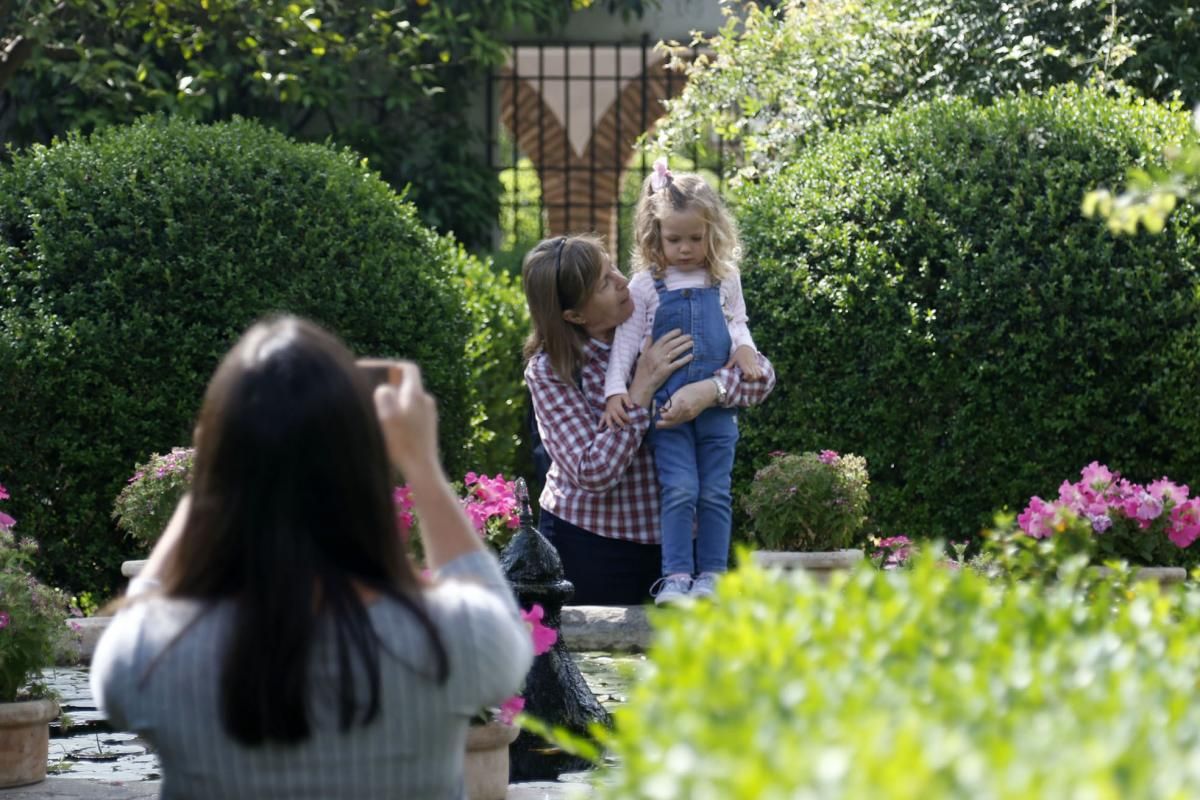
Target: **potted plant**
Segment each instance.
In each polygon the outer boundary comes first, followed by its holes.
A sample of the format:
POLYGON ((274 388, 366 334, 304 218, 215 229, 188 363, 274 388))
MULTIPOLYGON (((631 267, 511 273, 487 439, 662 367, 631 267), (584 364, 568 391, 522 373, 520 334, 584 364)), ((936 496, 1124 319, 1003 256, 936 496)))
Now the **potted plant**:
MULTIPOLYGON (((461 501, 476 530, 493 551, 498 554, 514 536, 519 526, 519 508, 514 489, 514 482, 508 480, 500 473, 494 477, 469 471, 464 475, 461 501)), ((398 526, 416 557, 420 559, 423 553, 417 521, 413 511, 413 502, 409 488, 405 485, 395 488, 393 498, 396 506, 398 526)))
MULTIPOLYGON (((59 716, 59 707, 51 692, 40 680, 41 669, 54 663, 57 655, 68 643, 69 629, 64 623, 70 615, 68 602, 62 593, 44 585, 31 574, 30 565, 37 548, 32 538, 16 539, 12 530, 17 522, 10 516, 0 511, 0 788, 36 783, 45 778, 48 751, 49 723, 59 716)), ((0 500, 8 499, 9 493, 0 485, 0 500)))
POLYGON ((771 462, 757 472, 749 491, 742 497, 742 506, 749 516, 751 537, 761 548, 752 555, 760 565, 807 569, 824 578, 832 570, 849 568, 863 559, 863 551, 851 547, 860 535, 867 520, 869 478, 865 459, 856 455, 825 450, 798 454, 772 453, 771 462))
MULTIPOLYGON (((176 447, 166 454, 152 454, 147 462, 137 465, 133 474, 116 499, 112 515, 119 528, 136 540, 148 553, 164 530, 181 498, 191 484, 191 474, 194 458, 194 449, 176 447)), ((122 566, 123 576, 134 577, 144 564, 144 560, 126 561, 122 566)))
POLYGON ((1086 522, 1092 540, 1088 543, 1099 561, 1120 560, 1136 566, 1138 576, 1166 583, 1182 582, 1187 575, 1183 565, 1195 564, 1197 557, 1189 548, 1200 535, 1200 498, 1190 498, 1188 486, 1175 483, 1165 476, 1146 485, 1131 482, 1099 462, 1094 461, 1081 470, 1080 480, 1074 483, 1064 480, 1060 486, 1057 500, 1048 502, 1035 495, 1018 518, 1019 527, 1024 533, 1037 538, 1047 538, 1064 532, 1077 521, 1086 522))

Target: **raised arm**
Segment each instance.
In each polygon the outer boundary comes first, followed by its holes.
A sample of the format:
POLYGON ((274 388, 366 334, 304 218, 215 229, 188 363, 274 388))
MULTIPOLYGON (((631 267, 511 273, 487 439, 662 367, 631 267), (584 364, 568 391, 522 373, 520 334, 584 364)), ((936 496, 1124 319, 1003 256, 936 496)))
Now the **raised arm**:
POLYGON ((750 332, 748 324, 748 317, 739 274, 736 273, 722 281, 721 288, 727 304, 727 322, 732 342, 730 353, 731 357, 738 347, 745 346, 753 350, 757 350, 750 332))

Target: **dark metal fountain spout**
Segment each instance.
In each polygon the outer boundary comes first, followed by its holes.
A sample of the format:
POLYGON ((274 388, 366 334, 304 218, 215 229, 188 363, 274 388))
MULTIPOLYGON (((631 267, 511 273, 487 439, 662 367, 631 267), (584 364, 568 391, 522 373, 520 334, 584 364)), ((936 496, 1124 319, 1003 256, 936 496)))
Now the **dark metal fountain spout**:
MULTIPOLYGON (((609 715, 591 692, 562 641, 560 627, 562 606, 573 594, 574 586, 565 578, 561 560, 553 545, 534 528, 525 481, 517 478, 515 492, 521 506, 520 529, 500 556, 501 565, 522 608, 528 611, 536 602, 544 609, 543 624, 560 632, 559 638, 550 650, 536 658, 526 681, 524 711, 552 726, 561 726, 576 734, 587 735, 591 723, 611 724, 609 715)), ((543 739, 523 730, 510 749, 510 779, 516 781, 557 777, 560 773, 581 770, 592 766, 589 762, 551 747, 543 739)))

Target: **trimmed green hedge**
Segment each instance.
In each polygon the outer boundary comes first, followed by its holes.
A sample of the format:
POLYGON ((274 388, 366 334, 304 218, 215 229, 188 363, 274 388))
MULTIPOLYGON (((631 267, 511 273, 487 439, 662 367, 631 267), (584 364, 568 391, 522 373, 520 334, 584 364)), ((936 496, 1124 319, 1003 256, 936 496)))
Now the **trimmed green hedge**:
POLYGON ((938 101, 826 137, 807 150, 775 180, 742 188, 736 202, 746 248, 744 279, 756 340, 777 366, 780 382, 773 398, 743 427, 741 480, 767 461, 767 452, 831 449, 863 454, 872 477, 872 514, 885 535, 969 537, 1003 504, 1015 509, 1093 460, 1120 465, 1135 479, 1166 475, 1194 486, 1200 479, 1200 421, 1194 396, 1200 383, 1200 230, 1196 208, 1182 209, 1158 238, 1118 239, 1079 212, 1086 189, 1123 177, 1126 168, 1183 136, 1188 117, 1154 104, 1115 99, 1090 91, 1064 88, 1042 98, 1016 97, 982 109, 965 100, 938 101))
POLYGON ((1160 594, 1155 583, 1128 589, 1115 582, 1077 590, 1074 576, 1060 584, 990 582, 971 570, 947 570, 927 554, 912 569, 887 572, 865 567, 831 585, 783 578, 748 566, 729 574, 719 587, 716 602, 656 613, 654 642, 626 704, 615 711, 613 734, 604 737, 617 764, 596 780, 597 798, 720 798, 730 800, 773 798, 993 798, 997 800, 1060 800, 1064 798, 1174 798, 1200 795, 1200 706, 1195 701, 1196 668, 1200 661, 1200 592, 1160 594))
POLYGON ((523 477, 528 481, 532 475, 532 464, 524 426, 526 410, 522 347, 529 330, 528 311, 519 279, 495 263, 470 258, 462 261, 458 274, 470 322, 470 337, 467 344, 466 360, 470 375, 470 397, 472 401, 471 437, 464 458, 468 469, 493 476, 500 471, 508 478, 523 477))
POLYGON ((274 310, 302 314, 334 330, 359 354, 408 356, 420 362, 428 385, 439 399, 443 451, 452 471, 460 471, 471 413, 464 353, 469 331, 459 282, 453 279, 467 257, 459 246, 422 226, 414 209, 348 151, 296 143, 245 120, 209 126, 151 120, 19 154, 0 174, 0 473, 13 495, 12 511, 24 533, 41 541, 41 573, 55 583, 101 592, 114 586, 118 562, 131 551, 110 520, 113 501, 137 462, 188 441, 204 386, 222 355, 253 320, 274 310))

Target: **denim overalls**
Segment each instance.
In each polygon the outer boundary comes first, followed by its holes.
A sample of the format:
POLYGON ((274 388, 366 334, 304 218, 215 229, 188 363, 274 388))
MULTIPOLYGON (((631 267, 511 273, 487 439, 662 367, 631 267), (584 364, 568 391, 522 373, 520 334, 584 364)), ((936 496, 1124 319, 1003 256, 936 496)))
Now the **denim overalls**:
MULTIPOLYGON (((738 436, 735 410, 713 406, 689 422, 665 430, 651 426, 648 439, 653 450, 660 486, 663 575, 726 571, 731 533, 731 474, 738 436), (697 534, 694 559, 692 537, 695 523, 697 534)), ((654 396, 660 410, 675 391, 686 384, 712 377, 729 359, 731 339, 721 305, 719 286, 697 289, 668 290, 662 280, 654 280, 659 302, 653 325, 652 341, 677 328, 693 337, 692 361, 674 372, 654 396)))

